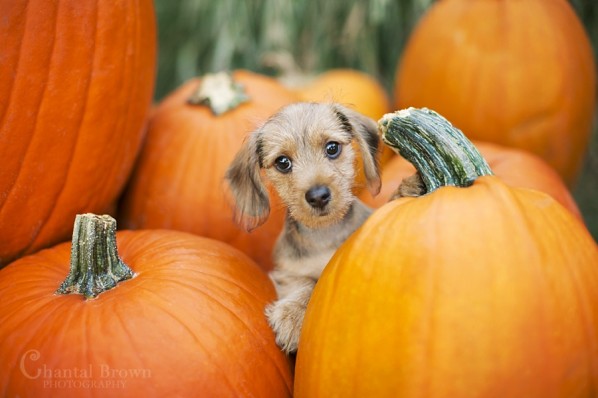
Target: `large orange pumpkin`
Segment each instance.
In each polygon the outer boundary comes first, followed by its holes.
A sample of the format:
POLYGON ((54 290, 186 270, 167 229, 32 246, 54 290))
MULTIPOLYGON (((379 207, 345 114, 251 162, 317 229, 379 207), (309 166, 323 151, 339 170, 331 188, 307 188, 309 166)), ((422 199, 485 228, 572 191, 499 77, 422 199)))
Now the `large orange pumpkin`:
POLYGON ((0 267, 19 256, 67 239, 72 227, 71 221, 79 211, 107 212, 112 208, 128 177, 142 140, 143 127, 153 92, 156 60, 156 30, 153 1, 121 2, 94 0, 81 2, 77 0, 37 2, 22 0, 0 0, 3 21, 0 25, 0 99, 0 258, 0 267))
MULTIPOLYGON (((509 186, 535 189, 549 194, 577 217, 582 218, 580 211, 570 192, 559 175, 544 161, 539 157, 529 152, 519 149, 506 147, 486 142, 474 141, 476 147, 487 161, 490 167, 497 176, 509 186)), ((382 187, 378 195, 374 197, 368 192, 364 191, 359 196, 362 201, 372 207, 380 207, 390 199, 403 179, 415 174, 415 168, 411 163, 401 156, 395 156, 383 166, 381 174, 382 187)))
POLYGON ((295 394, 296 398, 365 397, 594 397, 598 388, 598 248, 582 223, 551 197, 541 192, 507 186, 491 172, 473 146, 457 134, 445 139, 457 131, 441 121, 439 129, 430 128, 440 120, 435 113, 413 110, 382 119, 383 140, 401 148, 401 154, 415 164, 429 192, 419 198, 400 198, 381 207, 341 246, 323 272, 309 303, 300 340, 296 365, 295 394))
POLYGON ((470 138, 529 150, 546 160, 570 186, 575 183, 585 156, 594 114, 596 93, 596 76, 593 52, 587 35, 581 23, 567 0, 514 0, 442 0, 434 3, 421 20, 407 43, 398 67, 395 82, 395 109, 426 106, 443 114, 470 138))
POLYGON ((73 240, 73 252, 68 242, 19 259, 0 272, 0 395, 30 397, 50 396, 71 397, 165 397, 182 396, 217 397, 289 397, 293 388, 289 360, 276 346, 274 336, 263 315, 265 305, 275 298, 274 286, 257 265, 241 252, 221 242, 176 231, 126 231, 115 233, 114 219, 85 215, 77 218, 73 240), (88 301, 79 294, 54 294, 60 286, 60 293, 79 293, 96 298, 88 301), (69 277, 61 284, 69 272, 69 255, 72 262, 69 277), (119 258, 114 239, 118 241, 119 258))
POLYGON ((239 69, 233 73, 231 81, 221 74, 191 79, 165 98, 153 112, 145 144, 123 200, 119 220, 124 227, 133 229, 146 228, 167 228, 185 231, 227 242, 248 254, 266 270, 272 267, 271 253, 275 241, 282 228, 284 212, 281 206, 271 205, 272 211, 267 222, 249 234, 234 223, 232 203, 227 196, 224 174, 246 136, 282 106, 295 101, 297 97, 274 79, 239 69), (207 93, 203 103, 193 104, 188 101, 198 96, 198 90, 207 93), (223 106, 222 110, 213 110, 215 106, 223 106))

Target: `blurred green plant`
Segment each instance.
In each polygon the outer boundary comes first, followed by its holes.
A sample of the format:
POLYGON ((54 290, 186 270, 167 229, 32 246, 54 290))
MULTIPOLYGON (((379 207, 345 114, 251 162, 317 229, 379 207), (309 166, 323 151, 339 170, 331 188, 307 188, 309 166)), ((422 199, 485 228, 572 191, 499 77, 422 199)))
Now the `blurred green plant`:
MULTIPOLYGON (((364 71, 376 77, 391 95, 396 67, 402 51, 411 31, 433 0, 217 0, 155 0, 159 32, 159 62, 155 99, 159 100, 185 80, 205 73, 243 68, 270 75, 292 77, 312 75, 334 67, 348 67, 364 71)), ((593 236, 598 241, 598 123, 596 121, 592 140, 581 179, 573 192, 593 236)), ((584 25, 592 41, 595 55, 598 50, 598 0, 570 0, 584 25)))
POLYGON ((235 0, 156 0, 159 29, 160 55, 156 99, 160 98, 188 78, 205 73, 244 67, 257 72, 273 75, 284 74, 312 74, 334 67, 349 67, 366 71, 377 77, 387 87, 391 86, 398 57, 413 26, 432 0, 372 0, 368 1, 262 0, 239 1, 235 0))

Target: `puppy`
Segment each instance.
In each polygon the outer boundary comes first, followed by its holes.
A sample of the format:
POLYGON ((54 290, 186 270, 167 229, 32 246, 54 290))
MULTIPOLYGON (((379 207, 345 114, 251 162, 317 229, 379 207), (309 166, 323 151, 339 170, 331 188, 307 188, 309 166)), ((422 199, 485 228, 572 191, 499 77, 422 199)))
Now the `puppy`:
POLYGON ((288 354, 296 351, 305 311, 313 289, 322 271, 340 244, 366 220, 372 211, 353 195, 356 172, 356 156, 361 156, 368 188, 375 196, 379 191, 381 185, 377 160, 379 141, 376 122, 339 104, 331 103, 295 103, 282 109, 248 137, 225 174, 236 205, 236 220, 249 231, 267 220, 270 208, 267 188, 261 178, 269 180, 287 208, 285 224, 274 248, 274 268, 269 275, 275 284, 278 300, 266 307, 267 320, 275 333, 277 344, 288 354))

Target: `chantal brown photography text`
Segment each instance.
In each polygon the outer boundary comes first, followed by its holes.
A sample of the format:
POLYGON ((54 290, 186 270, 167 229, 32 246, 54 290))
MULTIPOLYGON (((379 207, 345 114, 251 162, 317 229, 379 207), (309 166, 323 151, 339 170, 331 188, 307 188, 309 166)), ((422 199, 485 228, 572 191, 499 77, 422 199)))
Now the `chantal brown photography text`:
POLYGON ((32 349, 22 355, 20 362, 19 367, 24 377, 30 380, 43 383, 43 388, 54 389, 123 389, 127 387, 127 383, 132 380, 149 379, 153 376, 150 369, 142 368, 125 368, 113 367, 106 363, 90 363, 83 366, 65 368, 65 367, 60 368, 54 367, 46 361, 38 350, 32 349))

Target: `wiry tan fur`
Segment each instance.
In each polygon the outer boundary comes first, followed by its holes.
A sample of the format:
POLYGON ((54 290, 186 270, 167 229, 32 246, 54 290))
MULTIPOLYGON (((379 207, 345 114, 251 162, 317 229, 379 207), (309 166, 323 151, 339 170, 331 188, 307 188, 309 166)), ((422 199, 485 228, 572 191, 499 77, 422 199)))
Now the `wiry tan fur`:
POLYGON ((262 173, 273 185, 287 209, 285 224, 274 250, 275 267, 270 276, 276 287, 278 300, 266 307, 266 316, 276 335, 277 344, 287 353, 296 351, 305 310, 316 282, 324 267, 340 244, 368 218, 372 211, 352 194, 356 172, 356 156, 362 156, 368 188, 376 195, 381 187, 376 157, 379 143, 376 122, 339 104, 296 103, 285 107, 250 135, 233 161, 226 175, 236 204, 237 220, 249 230, 258 226, 268 217, 270 207, 267 190, 262 181, 262 173), (330 202, 323 208, 315 208, 306 201, 306 192, 315 186, 327 186, 331 195, 330 202), (275 161, 281 154, 292 160, 292 172, 282 173, 274 167, 275 161), (325 156, 325 147, 328 142, 338 142, 342 147, 340 155, 333 160, 325 156), (355 153, 354 147, 358 148, 359 153, 355 153))

